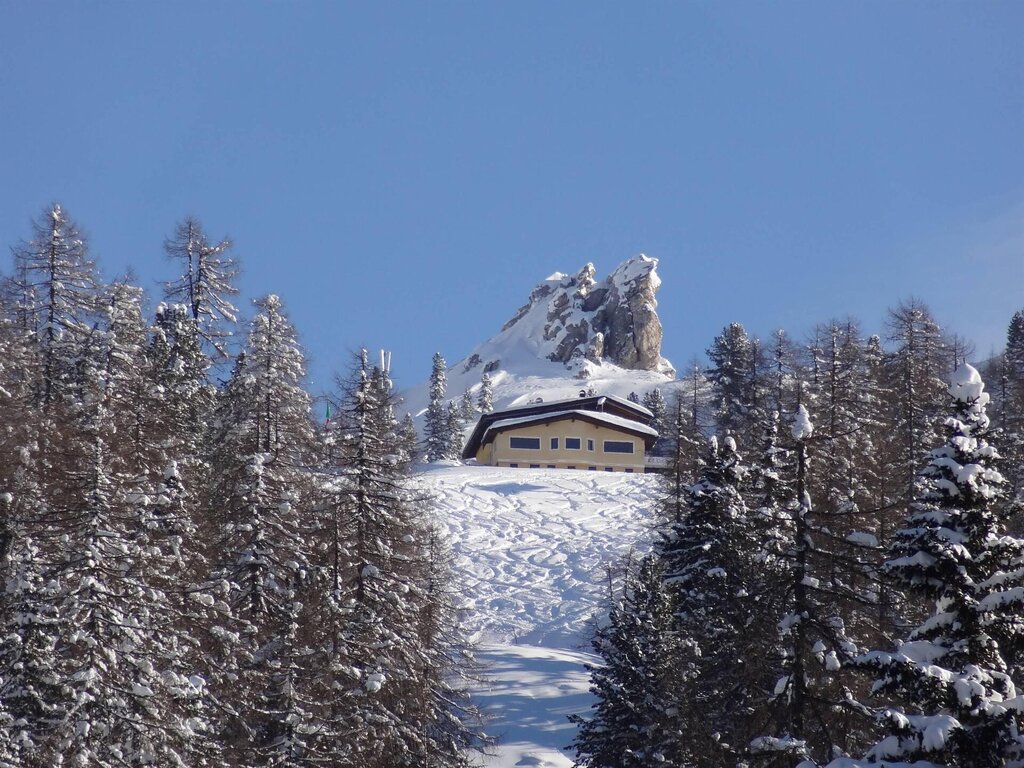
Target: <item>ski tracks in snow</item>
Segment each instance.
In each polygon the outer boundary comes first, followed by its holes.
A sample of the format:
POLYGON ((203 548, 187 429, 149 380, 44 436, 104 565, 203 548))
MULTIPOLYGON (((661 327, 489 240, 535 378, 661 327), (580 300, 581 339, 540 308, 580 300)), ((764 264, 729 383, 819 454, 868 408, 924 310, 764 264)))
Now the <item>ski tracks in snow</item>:
POLYGON ((476 466, 432 467, 418 477, 437 498, 437 511, 450 536, 457 580, 464 585, 464 620, 471 631, 487 641, 571 649, 587 642, 587 622, 606 605, 608 568, 617 568, 637 542, 647 541, 658 484, 653 476, 558 470, 508 469, 476 466))
POLYGON ((565 470, 513 469, 435 464, 425 468, 416 479, 436 500, 436 513, 451 538, 457 587, 464 596, 462 619, 467 630, 481 640, 479 656, 486 666, 486 683, 475 696, 491 720, 487 730, 499 738, 499 746, 483 763, 490 768, 569 768, 573 763, 564 748, 572 742, 575 728, 566 720, 569 714, 586 712, 591 702, 584 663, 595 663, 597 658, 579 649, 588 645, 592 621, 606 610, 609 568, 618 569, 633 547, 647 548, 659 489, 655 476, 565 470))

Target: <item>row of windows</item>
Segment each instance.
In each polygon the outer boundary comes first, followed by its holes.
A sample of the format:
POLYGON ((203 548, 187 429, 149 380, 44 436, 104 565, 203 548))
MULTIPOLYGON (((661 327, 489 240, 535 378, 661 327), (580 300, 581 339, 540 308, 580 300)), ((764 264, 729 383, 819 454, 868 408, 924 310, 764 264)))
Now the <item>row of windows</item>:
MULTIPOLYGON (((509 436, 509 447, 515 449, 540 450, 541 446, 541 438, 534 437, 509 436)), ((603 450, 607 453, 634 453, 634 442, 627 441, 603 440, 603 450)), ((565 448, 569 450, 581 450, 581 439, 576 437, 566 437, 565 442, 565 448)), ((549 447, 553 450, 559 450, 559 437, 551 437, 549 447)), ((594 451, 594 439, 587 439, 587 451, 594 451)))
MULTIPOLYGON (((529 468, 534 469, 541 468, 541 465, 537 464, 528 464, 529 468)), ((627 473, 634 473, 634 469, 631 467, 627 467, 623 469, 627 473)), ((511 468, 519 468, 519 463, 511 463, 507 466, 511 468)), ((595 471, 599 468, 595 466, 588 466, 586 470, 595 471)), ((614 471, 614 467, 604 467, 604 471, 610 472, 614 471)), ((568 464, 567 469, 573 470, 577 469, 577 466, 568 464)), ((546 468, 553 469, 557 468, 556 465, 546 465, 546 468)))

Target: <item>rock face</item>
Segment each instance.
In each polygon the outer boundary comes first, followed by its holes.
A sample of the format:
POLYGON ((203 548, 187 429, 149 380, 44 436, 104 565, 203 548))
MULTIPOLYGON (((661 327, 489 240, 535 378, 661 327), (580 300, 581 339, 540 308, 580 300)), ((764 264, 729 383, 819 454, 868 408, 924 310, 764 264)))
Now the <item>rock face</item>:
POLYGON ((483 346, 466 361, 467 370, 482 363, 494 370, 502 365, 497 353, 517 345, 528 344, 539 358, 562 363, 582 376, 587 376, 587 364, 596 365, 606 361, 626 369, 654 371, 675 376, 671 364, 661 356, 662 327, 656 311, 657 303, 655 294, 660 285, 656 259, 639 255, 622 263, 604 280, 598 281, 593 264, 587 264, 574 275, 556 273, 533 289, 528 300, 503 327, 499 335, 483 346))

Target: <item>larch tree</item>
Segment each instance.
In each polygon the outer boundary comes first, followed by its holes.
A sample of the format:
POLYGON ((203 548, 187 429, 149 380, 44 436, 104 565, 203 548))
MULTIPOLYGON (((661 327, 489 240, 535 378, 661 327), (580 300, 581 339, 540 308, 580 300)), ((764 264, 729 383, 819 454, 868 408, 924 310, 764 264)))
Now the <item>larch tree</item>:
POLYGON ((874 454, 872 437, 880 423, 867 347, 854 320, 832 321, 817 328, 816 337, 819 341, 817 383, 809 400, 813 405, 811 416, 815 427, 815 470, 808 474, 808 490, 814 500, 815 535, 822 572, 815 575, 833 591, 849 631, 875 632, 878 615, 877 581, 879 518, 884 512, 878 505, 878 468, 870 460, 874 454))
POLYGON ((207 236, 198 220, 189 216, 176 226, 174 234, 165 241, 165 251, 169 259, 178 263, 181 273, 177 278, 166 283, 164 294, 167 301, 185 305, 198 331, 199 335, 215 360, 219 361, 227 358, 226 341, 232 335, 228 327, 237 323, 237 309, 229 298, 239 293, 234 283, 238 273, 237 263, 230 255, 232 244, 228 238, 214 243, 207 236))
POLYGON ((32 223, 32 238, 15 248, 15 285, 21 314, 27 330, 35 336, 40 352, 41 379, 37 395, 38 400, 45 408, 60 395, 74 369, 74 355, 97 321, 100 283, 93 260, 89 260, 87 242, 75 223, 59 204, 55 203, 32 223))
MULTIPOLYGON (((64 718, 67 698, 57 673, 59 624, 56 606, 57 591, 53 582, 46 579, 45 561, 31 536, 21 535, 15 539, 6 554, 8 561, 7 573, 0 596, 0 619, 5 629, 0 638, 0 765, 4 768, 42 768, 53 764, 55 757, 50 738, 64 718)), ((12 514, 13 495, 0 497, 4 514, 12 514)))
POLYGON ((676 463, 681 467, 683 482, 688 485, 696 482, 701 461, 701 453, 709 431, 713 431, 712 402, 712 388, 700 363, 695 358, 688 367, 688 372, 672 403, 667 416, 666 435, 670 441, 668 446, 673 467, 676 463))
POLYGON ((148 457, 136 455, 148 446, 129 434, 123 442, 117 437, 118 418, 133 413, 126 401, 139 395, 138 380, 145 378, 145 363, 139 359, 146 333, 135 289, 118 284, 106 304, 104 328, 95 335, 97 343, 82 350, 79 370, 81 394, 75 405, 74 436, 65 447, 68 457, 65 491, 52 517, 50 534, 62 542, 53 565, 59 590, 56 602, 58 629, 56 676, 68 697, 62 718, 52 737, 58 758, 72 764, 105 766, 189 763, 206 732, 199 712, 203 680, 189 673, 178 641, 184 637, 171 609, 160 567, 166 562, 139 512, 145 483, 139 479, 149 471, 148 457))
POLYGON ((209 429, 216 400, 216 388, 211 384, 209 376, 211 362, 202 348, 202 341, 197 323, 184 304, 162 304, 157 307, 155 324, 152 331, 147 354, 152 359, 154 383, 161 389, 161 423, 168 443, 168 452, 177 457, 184 480, 192 487, 205 486, 209 470, 207 465, 209 429))
POLYGON ((311 716, 298 699, 284 695, 297 683, 288 676, 299 650, 294 644, 301 640, 290 630, 310 574, 312 554, 306 532, 312 525, 309 463, 314 453, 310 398, 301 386, 305 372, 304 354, 279 298, 271 295, 255 302, 257 314, 252 318, 246 343, 217 407, 218 427, 213 446, 213 477, 205 502, 211 596, 221 604, 217 619, 209 631, 216 644, 210 652, 212 683, 228 717, 221 734, 239 760, 275 760, 295 747, 284 734, 298 734, 311 716))
POLYGON ((379 768, 417 765, 462 766, 467 758, 462 749, 467 740, 449 684, 452 678, 437 667, 442 661, 438 632, 445 613, 437 601, 441 588, 428 545, 432 533, 417 510, 424 505, 406 484, 401 463, 393 460, 394 423, 385 431, 380 409, 394 410, 394 394, 376 385, 364 353, 342 399, 340 422, 342 449, 328 482, 320 533, 329 588, 322 603, 318 646, 323 654, 321 692, 323 728, 313 747, 322 758, 379 768))
POLYGON ((890 310, 886 325, 891 346, 885 358, 887 381, 892 400, 888 416, 889 428, 896 437, 890 474, 896 483, 895 493, 903 498, 904 506, 914 497, 917 472, 922 460, 939 434, 939 417, 945 402, 944 381, 950 366, 941 329, 927 306, 917 299, 911 299, 890 310))

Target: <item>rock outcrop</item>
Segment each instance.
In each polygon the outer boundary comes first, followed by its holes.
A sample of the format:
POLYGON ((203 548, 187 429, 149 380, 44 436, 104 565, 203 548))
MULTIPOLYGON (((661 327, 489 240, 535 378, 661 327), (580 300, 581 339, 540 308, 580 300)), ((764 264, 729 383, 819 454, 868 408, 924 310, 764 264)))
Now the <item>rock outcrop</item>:
POLYGON ((482 364, 491 371, 501 367, 499 352, 526 345, 533 349, 537 357, 564 364, 582 376, 587 376, 587 366, 609 362, 626 369, 654 371, 675 376, 671 364, 661 356, 662 327, 656 311, 657 303, 655 295, 660 285, 656 259, 638 255, 622 263, 604 280, 598 281, 593 264, 587 264, 574 275, 556 273, 534 288, 528 300, 503 327, 499 335, 478 349, 465 363, 467 370, 482 364))

